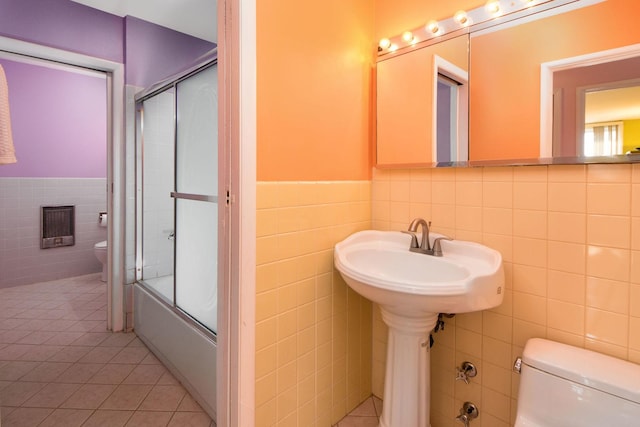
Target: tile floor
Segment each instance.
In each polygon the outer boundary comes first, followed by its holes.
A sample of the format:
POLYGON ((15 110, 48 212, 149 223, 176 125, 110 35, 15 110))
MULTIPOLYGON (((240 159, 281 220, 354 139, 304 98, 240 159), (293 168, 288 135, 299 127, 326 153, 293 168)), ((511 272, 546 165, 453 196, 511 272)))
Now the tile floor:
POLYGON ((84 276, 10 288, 0 289, 0 406, 2 427, 144 426, 215 427, 215 424, 179 383, 133 333, 111 333, 106 331, 106 285, 99 281, 99 274, 84 276))
POLYGON ((379 417, 382 411, 382 400, 374 396, 372 396, 366 400, 344 418, 337 423, 334 427, 377 427, 378 425, 379 417))

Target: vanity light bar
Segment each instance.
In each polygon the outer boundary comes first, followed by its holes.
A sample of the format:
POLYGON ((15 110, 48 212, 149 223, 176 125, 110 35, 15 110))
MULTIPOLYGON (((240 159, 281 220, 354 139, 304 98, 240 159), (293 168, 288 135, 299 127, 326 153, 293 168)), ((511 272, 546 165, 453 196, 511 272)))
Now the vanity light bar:
POLYGON ((438 21, 432 20, 425 25, 405 32, 401 35, 380 39, 378 46, 378 56, 396 52, 400 52, 404 49, 419 45, 426 45, 449 38, 486 28, 520 17, 525 14, 531 13, 530 9, 534 7, 540 12, 570 3, 575 3, 585 0, 489 0, 486 4, 469 11, 458 11, 452 17, 438 21))

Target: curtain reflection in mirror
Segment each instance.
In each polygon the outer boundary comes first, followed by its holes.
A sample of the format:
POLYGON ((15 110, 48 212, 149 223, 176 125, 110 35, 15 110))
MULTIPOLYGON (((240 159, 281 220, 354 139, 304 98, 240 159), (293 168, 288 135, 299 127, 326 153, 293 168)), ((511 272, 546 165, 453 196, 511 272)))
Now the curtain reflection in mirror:
POLYGON ((623 154, 622 122, 617 123, 593 124, 585 126, 584 143, 584 156, 607 156, 623 154))

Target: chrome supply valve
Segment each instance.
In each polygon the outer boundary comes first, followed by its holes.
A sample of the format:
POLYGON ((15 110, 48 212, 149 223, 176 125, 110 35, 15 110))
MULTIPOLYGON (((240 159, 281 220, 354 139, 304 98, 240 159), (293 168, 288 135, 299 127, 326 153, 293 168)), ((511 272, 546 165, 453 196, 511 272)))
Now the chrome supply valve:
POLYGON ((469 423, 474 419, 478 417, 479 412, 475 404, 471 402, 465 402, 460 410, 460 414, 456 418, 456 420, 462 422, 465 427, 469 427, 469 423))
POLYGON ((469 378, 474 378, 477 374, 477 370, 474 364, 470 362, 466 361, 462 363, 460 367, 456 368, 457 373, 456 380, 461 380, 468 384, 469 384, 469 378))

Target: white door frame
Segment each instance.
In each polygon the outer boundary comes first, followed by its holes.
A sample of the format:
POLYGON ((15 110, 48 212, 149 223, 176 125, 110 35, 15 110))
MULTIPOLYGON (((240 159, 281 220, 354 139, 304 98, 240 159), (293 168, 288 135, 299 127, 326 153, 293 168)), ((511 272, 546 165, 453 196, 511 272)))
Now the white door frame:
POLYGON ((218 0, 219 103, 219 141, 228 148, 229 170, 226 179, 230 202, 227 212, 230 250, 224 263, 227 273, 223 282, 219 284, 218 345, 217 424, 221 426, 251 427, 255 426, 255 304, 256 256, 255 252, 256 234, 256 0, 218 0))
POLYGON ((124 250, 125 188, 124 117, 124 64, 85 55, 0 36, 0 49, 15 53, 102 71, 107 74, 107 97, 108 101, 107 118, 107 190, 108 232, 108 262, 107 311, 107 329, 121 332, 124 328, 124 250))

